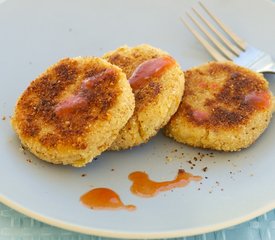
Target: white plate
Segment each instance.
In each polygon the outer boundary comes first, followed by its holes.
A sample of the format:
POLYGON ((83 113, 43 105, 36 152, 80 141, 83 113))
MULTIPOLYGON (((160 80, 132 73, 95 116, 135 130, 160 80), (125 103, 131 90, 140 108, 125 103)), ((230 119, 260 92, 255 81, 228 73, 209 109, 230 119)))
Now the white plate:
MULTIPOLYGON (((98 160, 81 169, 51 165, 43 162, 19 150, 20 144, 11 128, 8 120, 0 120, 0 157, 0 200, 9 206, 27 215, 47 223, 63 228, 84 233, 115 237, 136 238, 144 237, 149 238, 185 236, 216 230, 250 219, 275 207, 275 158, 274 140, 275 126, 274 120, 256 143, 248 149, 235 153, 222 153, 214 152, 214 158, 207 156, 192 169, 187 161, 192 159, 200 152, 208 152, 181 145, 159 134, 147 144, 128 151, 103 153, 98 160), (156 180, 173 179, 180 167, 192 173, 208 177, 200 184, 194 181, 186 187, 163 193, 154 198, 145 199, 134 196, 129 192, 130 182, 126 177, 133 171, 140 170, 148 172, 151 177, 156 180), (117 192, 125 203, 137 205, 137 210, 133 212, 123 211, 93 211, 86 208, 79 202, 79 196, 94 187, 109 187, 117 192), (207 166, 209 171, 204 172, 200 169, 207 166), (31 164, 26 159, 32 159, 31 164), (81 177, 84 172, 87 176, 81 177), (183 151, 185 156, 181 157, 183 151)), ((184 69, 209 60, 209 56, 182 24, 178 18, 196 2, 188 0, 142 0, 136 1, 118 0, 44 1, 27 0, 23 1, 9 0, 0 2, 0 34, 1 38, 0 53, 0 115, 9 117, 19 95, 35 77, 58 59, 68 56, 91 55, 100 55, 123 44, 134 45, 141 43, 148 43, 170 52, 181 64, 184 69)), ((240 35, 251 43, 275 55, 274 30, 275 16, 273 3, 261 0, 233 0, 229 1, 207 0, 207 5, 240 35)), ((275 84, 273 80, 271 87, 275 92, 275 84)))

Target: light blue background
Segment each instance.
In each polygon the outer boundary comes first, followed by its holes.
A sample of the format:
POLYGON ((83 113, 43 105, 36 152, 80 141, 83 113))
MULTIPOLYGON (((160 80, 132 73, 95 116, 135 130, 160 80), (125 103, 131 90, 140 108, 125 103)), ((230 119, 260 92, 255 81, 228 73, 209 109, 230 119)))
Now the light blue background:
MULTIPOLYGON (((19 213, 9 208, 2 204, 0 204, 0 240, 100 240, 106 240, 111 238, 105 238, 85 235, 64 230, 53 227, 30 218, 19 213)), ((216 232, 196 236, 183 238, 176 238, 179 240, 275 240, 275 209, 263 215, 248 222, 216 232)))

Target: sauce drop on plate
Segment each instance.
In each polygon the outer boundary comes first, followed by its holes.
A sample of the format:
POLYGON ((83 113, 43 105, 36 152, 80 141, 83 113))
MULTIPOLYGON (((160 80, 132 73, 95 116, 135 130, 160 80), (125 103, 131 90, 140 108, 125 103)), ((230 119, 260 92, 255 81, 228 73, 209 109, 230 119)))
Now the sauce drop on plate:
POLYGON ((107 188, 95 188, 80 197, 80 201, 86 206, 92 209, 99 210, 114 210, 125 209, 129 211, 132 211, 136 209, 136 206, 132 205, 125 205, 121 200, 118 194, 112 190, 107 188))
POLYGON ((202 180, 202 177, 198 176, 194 176, 191 174, 186 172, 182 169, 179 169, 178 173, 175 179, 170 181, 156 182, 152 180, 150 180, 148 174, 139 171, 131 173, 129 176, 129 179, 134 182, 133 183, 131 187, 131 191, 132 193, 141 197, 152 197, 158 194, 159 192, 166 191, 179 187, 183 187, 187 185, 190 181, 198 181, 202 180))
POLYGON ((147 79, 151 78, 152 77, 157 77, 161 75, 166 69, 174 65, 175 61, 172 57, 168 56, 163 56, 165 57, 160 57, 148 60, 140 64, 135 70, 132 75, 128 80, 130 84, 133 89, 138 89, 143 87, 147 83, 147 79))

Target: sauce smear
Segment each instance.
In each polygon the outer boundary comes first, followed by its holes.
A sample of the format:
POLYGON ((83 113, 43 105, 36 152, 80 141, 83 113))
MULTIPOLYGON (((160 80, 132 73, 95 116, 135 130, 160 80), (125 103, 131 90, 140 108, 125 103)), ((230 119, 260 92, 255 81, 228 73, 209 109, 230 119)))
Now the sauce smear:
POLYGON ((96 188, 86 193, 80 197, 80 201, 86 206, 89 208, 96 210, 114 210, 125 209, 129 211, 132 211, 136 209, 136 206, 132 205, 125 205, 121 200, 118 194, 112 190, 107 188, 96 188))
POLYGON ((147 79, 151 78, 152 77, 157 77, 161 75, 166 69, 172 66, 176 63, 174 59, 172 57, 168 56, 163 56, 165 57, 161 57, 148 60, 140 64, 135 70, 132 75, 128 80, 130 84, 133 89, 138 89, 143 87, 147 83, 147 79))
POLYGON ((205 111, 199 110, 193 110, 193 111, 192 115, 195 120, 199 122, 201 122, 205 121, 209 119, 209 113, 205 111))
POLYGON ((131 173, 128 177, 133 183, 131 187, 131 191, 132 193, 141 197, 152 197, 158 194, 159 192, 166 191, 179 187, 183 187, 187 185, 190 181, 198 181, 202 180, 202 177, 198 176, 194 176, 191 174, 186 172, 182 169, 179 169, 177 175, 175 179, 170 181, 156 182, 149 179, 148 174, 139 171, 131 173))
POLYGON ((82 83, 79 91, 75 94, 69 97, 57 104, 54 110, 55 114, 60 117, 64 116, 68 116, 78 111, 79 110, 86 108, 88 105, 88 99, 95 84, 100 81, 103 81, 108 78, 115 74, 115 71, 112 69, 106 69, 98 73, 91 77, 84 79, 82 83))
POLYGON ((63 116, 69 115, 76 111, 84 108, 87 106, 87 102, 85 98, 79 94, 75 95, 73 95, 61 102, 56 106, 55 111, 56 115, 60 117, 63 116))
POLYGON ((270 94, 266 91, 265 92, 261 92, 257 93, 256 92, 252 92, 245 96, 245 102, 250 104, 255 107, 255 108, 259 110, 268 108, 272 102, 270 94))

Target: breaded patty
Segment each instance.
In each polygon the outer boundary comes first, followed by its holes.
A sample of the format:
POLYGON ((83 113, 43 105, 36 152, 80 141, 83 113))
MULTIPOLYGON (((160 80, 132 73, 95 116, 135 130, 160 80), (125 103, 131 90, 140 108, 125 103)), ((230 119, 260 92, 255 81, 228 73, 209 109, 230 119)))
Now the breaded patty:
POLYGON ((165 128, 166 135, 173 138, 178 141, 192 146, 219 150, 228 151, 235 151, 247 147, 254 142, 267 127, 272 116, 272 94, 269 89, 268 83, 262 75, 229 62, 220 63, 216 62, 212 62, 201 66, 193 68, 185 72, 186 83, 184 96, 178 110, 165 128))
POLYGON ((110 149, 113 150, 126 149, 146 142, 157 133, 159 129, 165 125, 178 108, 184 89, 184 75, 180 67, 175 60, 166 53, 159 49, 146 45, 138 45, 140 46, 132 47, 124 46, 106 54, 103 57, 111 63, 120 67, 125 72, 134 92, 136 105, 134 113, 126 125, 120 132, 119 136, 112 145, 110 149))
POLYGON ((102 59, 93 57, 66 58, 62 60, 50 67, 30 84, 29 86, 20 97, 17 102, 14 114, 11 122, 23 145, 27 147, 32 153, 42 159, 55 164, 68 164, 77 167, 83 166, 109 147, 117 136, 120 130, 126 123, 134 111, 134 95, 124 73, 118 67, 113 65, 102 59))

